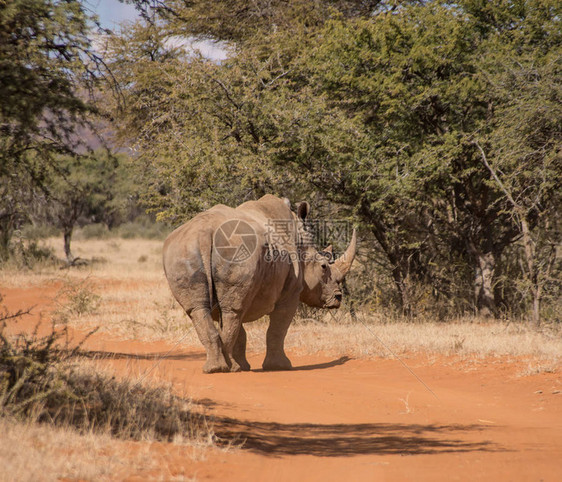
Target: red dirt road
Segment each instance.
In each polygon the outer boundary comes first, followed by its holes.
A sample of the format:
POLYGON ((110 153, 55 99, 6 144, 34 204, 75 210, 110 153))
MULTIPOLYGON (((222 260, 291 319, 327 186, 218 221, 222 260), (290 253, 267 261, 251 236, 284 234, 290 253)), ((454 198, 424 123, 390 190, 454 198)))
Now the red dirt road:
MULTIPOLYGON (((120 374, 145 374, 149 378, 171 382, 178 395, 189 396, 206 408, 206 413, 215 417, 215 432, 222 438, 236 438, 243 443, 242 448, 204 450, 203 460, 194 460, 189 447, 165 443, 152 443, 149 450, 158 456, 159 468, 132 474, 116 474, 115 479, 140 480, 150 478, 194 477, 198 480, 260 481, 423 480, 562 480, 562 378, 559 372, 520 376, 526 363, 490 358, 483 360, 466 360, 430 355, 408 357, 406 361, 436 394, 436 399, 395 359, 352 360, 344 356, 336 359, 320 355, 304 357, 290 354, 295 369, 289 372, 260 372, 205 375, 200 372, 205 357, 203 350, 178 348, 166 343, 125 342, 97 334, 88 341, 87 349, 106 352, 113 357, 97 362, 110 365, 120 374)), ((53 289, 0 289, 11 311, 35 303, 48 310, 53 289)), ((263 353, 248 357, 253 368, 261 365, 263 353)), ((29 329, 35 318, 29 317, 18 329, 29 329)), ((130 443, 132 452, 142 443, 130 443)))

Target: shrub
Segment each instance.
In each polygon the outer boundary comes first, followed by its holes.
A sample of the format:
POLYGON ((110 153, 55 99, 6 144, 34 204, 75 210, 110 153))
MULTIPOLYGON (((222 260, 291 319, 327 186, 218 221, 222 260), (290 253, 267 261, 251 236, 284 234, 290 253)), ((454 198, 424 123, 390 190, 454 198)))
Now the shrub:
POLYGON ((21 237, 25 239, 32 240, 38 240, 45 239, 51 237, 55 237, 60 235, 60 231, 55 226, 44 224, 29 224, 21 227, 21 237))
POLYGON ((114 233, 119 236, 126 239, 136 238, 153 239, 163 239, 170 233, 170 227, 162 223, 158 223, 151 220, 147 217, 140 217, 135 220, 136 221, 124 223, 114 230, 114 233))
POLYGON ((71 316, 80 316, 95 313, 99 306, 102 298, 95 292, 93 284, 87 279, 78 282, 74 281, 67 282, 61 289, 59 293, 64 300, 54 314, 54 319, 58 322, 66 324, 71 316))
POLYGON ((52 248, 39 244, 37 240, 27 240, 21 236, 17 237, 15 235, 9 246, 9 254, 7 260, 2 264, 7 265, 14 265, 18 270, 33 269, 43 266, 47 266, 58 265, 58 261, 52 248))
POLYGON ((105 239, 109 237, 110 233, 106 225, 102 223, 92 223, 84 226, 77 231, 75 237, 77 239, 105 239))
POLYGON ((150 387, 138 382, 114 379, 71 362, 81 352, 80 345, 70 349, 68 343, 62 345, 60 340, 67 339, 67 330, 53 330, 48 335, 41 337, 34 333, 11 338, 5 333, 6 319, 19 318, 23 313, 9 314, 4 311, 0 318, 0 416, 24 419, 57 425, 70 426, 82 432, 94 431, 109 433, 119 438, 134 439, 150 438, 171 441, 178 437, 211 439, 212 435, 204 417, 191 411, 189 401, 173 395, 168 387, 150 387))

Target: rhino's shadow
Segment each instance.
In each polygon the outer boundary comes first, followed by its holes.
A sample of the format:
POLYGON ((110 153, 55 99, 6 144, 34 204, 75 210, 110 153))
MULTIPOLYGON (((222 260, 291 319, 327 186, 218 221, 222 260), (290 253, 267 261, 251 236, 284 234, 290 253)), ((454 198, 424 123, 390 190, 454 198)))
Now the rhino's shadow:
MULTIPOLYGON (((289 371, 307 371, 314 370, 325 369, 345 364, 352 359, 347 356, 343 356, 337 359, 327 362, 307 365, 295 366, 289 371)), ((253 369, 250 371, 257 373, 271 373, 267 372, 260 368, 261 369, 253 369)))
MULTIPOLYGON (((133 353, 98 350, 80 350, 75 353, 76 356, 95 359, 126 359, 149 360, 157 360, 161 359, 168 360, 205 360, 207 355, 203 352, 189 352, 189 353, 178 351, 143 353, 133 353)), ((351 360, 351 357, 343 356, 335 360, 327 362, 293 367, 291 371, 304 371, 330 368, 337 366, 342 365, 351 360)), ((250 370, 253 372, 260 373, 265 373, 262 368, 250 370)))
MULTIPOLYGON (((474 424, 451 424, 447 425, 429 424, 371 423, 349 424, 318 424, 302 423, 288 424, 269 422, 241 420, 228 417, 212 416, 212 428, 220 445, 240 444, 242 449, 269 456, 306 455, 329 457, 364 455, 415 455, 428 454, 506 451, 506 449, 486 440, 482 440, 480 435, 491 427, 474 424)), ((143 353, 129 353, 89 350, 76 353, 77 355, 97 359, 101 358, 155 360, 159 359, 178 360, 205 360, 205 353, 165 352, 143 353)), ((323 363, 293 367, 294 371, 324 369, 346 364, 351 358, 345 356, 335 360, 323 363)), ((218 404, 210 399, 192 400, 197 404, 213 409, 218 404)))
POLYGON ((219 441, 226 444, 239 442, 244 450, 269 456, 306 455, 329 457, 364 455, 416 455, 427 454, 506 451, 487 440, 464 440, 463 435, 473 435, 490 428, 480 425, 397 424, 379 423, 351 424, 284 424, 268 422, 246 421, 220 417, 214 418, 213 429, 219 441))

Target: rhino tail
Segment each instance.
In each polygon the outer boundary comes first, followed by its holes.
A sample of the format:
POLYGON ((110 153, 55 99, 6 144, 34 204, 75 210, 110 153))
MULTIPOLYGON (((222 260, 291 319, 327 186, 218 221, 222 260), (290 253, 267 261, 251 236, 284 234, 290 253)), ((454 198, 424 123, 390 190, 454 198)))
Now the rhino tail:
POLYGON ((212 263, 213 241, 212 235, 208 241, 201 244, 207 248, 201 251, 201 257, 204 271, 207 279, 208 289, 209 313, 211 314, 213 309, 214 299, 216 297, 216 293, 214 284, 212 276, 212 263))

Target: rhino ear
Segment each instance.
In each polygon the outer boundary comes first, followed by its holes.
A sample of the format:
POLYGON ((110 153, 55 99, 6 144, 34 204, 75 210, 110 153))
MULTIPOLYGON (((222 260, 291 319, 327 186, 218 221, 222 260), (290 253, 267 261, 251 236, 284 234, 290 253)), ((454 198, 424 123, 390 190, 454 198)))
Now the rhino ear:
POLYGON ((308 215, 310 211, 310 206, 308 202, 304 201, 298 204, 297 209, 297 215, 300 219, 304 221, 308 215))
POLYGON ((288 208, 291 209, 291 204, 289 199, 285 197, 284 196, 283 201, 288 208))
POLYGON ((323 249, 322 251, 328 253, 333 254, 333 249, 332 245, 329 245, 329 246, 323 249))

